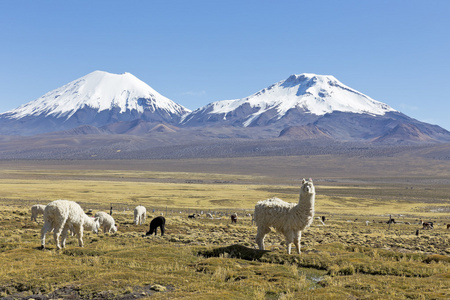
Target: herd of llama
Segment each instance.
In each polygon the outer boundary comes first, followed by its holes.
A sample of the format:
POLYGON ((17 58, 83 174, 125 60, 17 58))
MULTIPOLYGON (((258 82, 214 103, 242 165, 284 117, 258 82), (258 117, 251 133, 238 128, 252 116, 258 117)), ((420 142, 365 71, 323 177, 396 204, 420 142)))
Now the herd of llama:
MULTIPOLYGON (((276 197, 257 202, 254 211, 254 220, 257 227, 256 242, 260 250, 265 250, 264 238, 273 228, 284 236, 287 248, 287 253, 291 255, 291 247, 292 243, 295 245, 297 254, 301 254, 300 244, 301 236, 303 231, 310 226, 314 218, 315 190, 312 179, 307 180, 303 179, 301 185, 299 199, 298 203, 288 203, 276 197)), ((57 200, 45 205, 33 205, 31 208, 32 220, 36 220, 38 214, 44 214, 44 224, 41 231, 41 247, 45 249, 45 237, 47 232, 53 231, 54 239, 57 249, 64 248, 67 236, 70 231, 77 235, 79 246, 83 248, 83 230, 86 229, 96 233, 102 228, 104 233, 108 232, 113 233, 117 232, 117 227, 112 216, 104 212, 99 212, 93 217, 88 216, 83 210, 79 204, 73 201, 65 200, 57 200)), ((161 236, 164 232, 165 218, 160 216, 153 219, 150 225, 150 230, 146 235, 156 234, 156 228, 161 227, 161 236)), ((139 225, 144 224, 146 219, 146 209, 142 206, 137 206, 134 211, 134 224, 139 225)))

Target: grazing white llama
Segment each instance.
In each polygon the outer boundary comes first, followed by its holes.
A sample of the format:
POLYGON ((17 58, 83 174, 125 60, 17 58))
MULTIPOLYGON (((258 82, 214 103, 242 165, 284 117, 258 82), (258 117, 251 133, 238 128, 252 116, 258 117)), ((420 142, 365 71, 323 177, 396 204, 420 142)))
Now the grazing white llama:
POLYGON ((313 221, 314 216, 315 190, 312 180, 307 181, 303 178, 298 204, 293 203, 289 203, 277 198, 273 198, 261 201, 256 204, 255 209, 254 217, 257 228, 256 242, 261 250, 265 250, 264 243, 265 235, 271 231, 270 226, 283 234, 286 240, 287 248, 287 253, 291 254, 291 243, 295 244, 298 254, 301 254, 300 245, 301 235, 303 230, 310 226, 313 221))
POLYGON ((99 224, 98 219, 95 219, 86 215, 80 205, 75 202, 66 200, 57 200, 50 203, 45 207, 44 214, 44 222, 45 222, 41 231, 41 247, 45 249, 45 234, 53 229, 54 238, 57 249, 65 248, 65 241, 67 237, 68 230, 72 228, 77 235, 80 247, 83 247, 83 229, 91 230, 95 233, 98 233, 99 224))
POLYGON ((99 218, 98 219, 100 226, 100 228, 103 228, 103 232, 113 233, 117 232, 117 226, 115 225, 115 221, 113 217, 107 213, 105 212, 99 212, 95 214, 95 218, 99 218))
POLYGON ((137 206, 134 210, 134 224, 137 225, 144 224, 146 219, 146 208, 143 206, 137 206))
POLYGON ((44 213, 45 205, 36 204, 31 207, 31 221, 37 221, 37 216, 39 215, 43 215, 44 213))

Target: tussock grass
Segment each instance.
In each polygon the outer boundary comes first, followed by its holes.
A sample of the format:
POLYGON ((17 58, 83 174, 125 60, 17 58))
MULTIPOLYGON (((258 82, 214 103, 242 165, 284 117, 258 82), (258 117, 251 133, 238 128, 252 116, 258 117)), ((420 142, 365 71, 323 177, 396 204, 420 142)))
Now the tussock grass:
MULTIPOLYGON (((429 216, 423 213, 428 204, 393 196, 377 198, 375 185, 352 190, 350 186, 330 187, 317 183, 318 194, 316 204, 317 216, 327 215, 325 227, 317 219, 302 237, 302 255, 287 255, 282 235, 273 232, 266 237, 267 251, 255 250, 256 228, 246 213, 250 212, 256 201, 274 196, 293 202, 298 201, 296 187, 280 185, 271 186, 258 184, 258 178, 229 175, 222 178, 218 175, 211 177, 201 174, 136 173, 128 172, 19 171, 0 182, 0 297, 24 298, 39 295, 51 298, 96 299, 146 298, 165 299, 169 298, 198 299, 230 299, 325 299, 348 298, 375 299, 448 299, 450 288, 449 233, 442 224, 450 221, 446 214, 434 214, 435 230, 422 230, 417 220, 429 216), (42 217, 31 223, 29 208, 32 204, 49 202, 61 197, 80 202, 84 209, 108 211, 112 202, 114 209, 113 216, 120 227, 117 233, 96 235, 85 231, 85 248, 79 248, 75 237, 68 237, 66 249, 57 251, 50 233, 47 238, 48 246, 44 251, 39 249, 42 217), (151 218, 162 213, 166 216, 167 223, 165 236, 144 236, 151 218), (145 205, 149 210, 146 225, 133 225, 133 207, 138 204, 145 205), (229 214, 236 211, 239 215, 238 224, 231 224, 229 214), (390 213, 400 223, 386 225, 390 213), (197 219, 188 219, 187 214, 203 212, 197 219), (206 212, 213 212, 214 219, 205 218, 206 212), (419 228, 420 236, 414 235, 419 228)), ((418 191, 418 198, 426 197, 418 191)), ((434 205, 438 205, 442 198, 438 198, 434 205)))

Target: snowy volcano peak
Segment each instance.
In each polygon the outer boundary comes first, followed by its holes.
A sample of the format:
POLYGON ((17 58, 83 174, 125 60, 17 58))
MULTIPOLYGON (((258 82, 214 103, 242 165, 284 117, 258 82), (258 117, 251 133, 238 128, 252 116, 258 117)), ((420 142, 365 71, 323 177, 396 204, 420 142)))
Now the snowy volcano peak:
POLYGON ((285 117, 295 111, 303 116, 308 115, 320 116, 337 111, 372 115, 373 116, 381 115, 394 110, 386 104, 377 101, 343 84, 332 75, 319 75, 307 73, 292 75, 286 79, 272 85, 246 98, 214 102, 195 111, 185 118, 183 122, 192 124, 200 122, 223 119, 235 125, 240 124, 245 127, 255 125, 257 119, 260 125, 262 119, 266 123, 272 123, 285 117))
POLYGON ((162 111, 167 114, 180 116, 189 111, 185 108, 160 94, 130 73, 116 74, 100 71, 95 71, 50 92, 35 100, 23 105, 16 109, 5 113, 10 119, 19 119, 24 117, 37 116, 50 116, 58 118, 70 118, 79 110, 86 108, 96 111, 98 113, 109 110, 114 110, 122 113, 134 111, 139 114, 145 111, 155 112, 156 111, 162 111))
POLYGON ((279 83, 283 82, 286 86, 291 85, 296 85, 303 84, 306 82, 312 82, 314 83, 321 82, 321 83, 329 81, 337 81, 337 80, 334 76, 330 75, 318 75, 310 73, 303 73, 298 75, 294 74, 290 76, 285 80, 279 83))
POLYGON ((383 115, 387 112, 395 110, 385 104, 375 100, 343 84, 333 76, 329 75, 319 75, 306 73, 298 75, 291 75, 285 80, 279 82, 247 98, 253 102, 258 99, 256 102, 261 102, 278 106, 279 115, 283 115, 289 109, 296 108, 315 115, 322 115, 336 111, 367 114, 374 115, 383 115))

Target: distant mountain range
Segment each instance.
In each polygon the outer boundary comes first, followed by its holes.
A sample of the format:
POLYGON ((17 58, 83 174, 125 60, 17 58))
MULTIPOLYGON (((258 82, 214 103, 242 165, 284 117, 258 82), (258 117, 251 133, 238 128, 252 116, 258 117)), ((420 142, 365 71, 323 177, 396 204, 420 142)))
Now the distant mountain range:
POLYGON ((281 140, 312 140, 398 144, 408 144, 450 142, 450 132, 438 126, 418 121, 405 115, 386 104, 375 100, 339 82, 335 77, 311 74, 292 75, 286 79, 245 98, 214 102, 192 111, 163 96, 131 74, 125 73, 120 75, 99 71, 95 71, 48 93, 37 99, 10 111, 0 114, 0 134, 26 136, 51 133, 51 136, 96 135, 111 135, 124 134, 144 137, 167 135, 163 140, 180 140, 241 139, 260 139, 277 138, 281 140))

